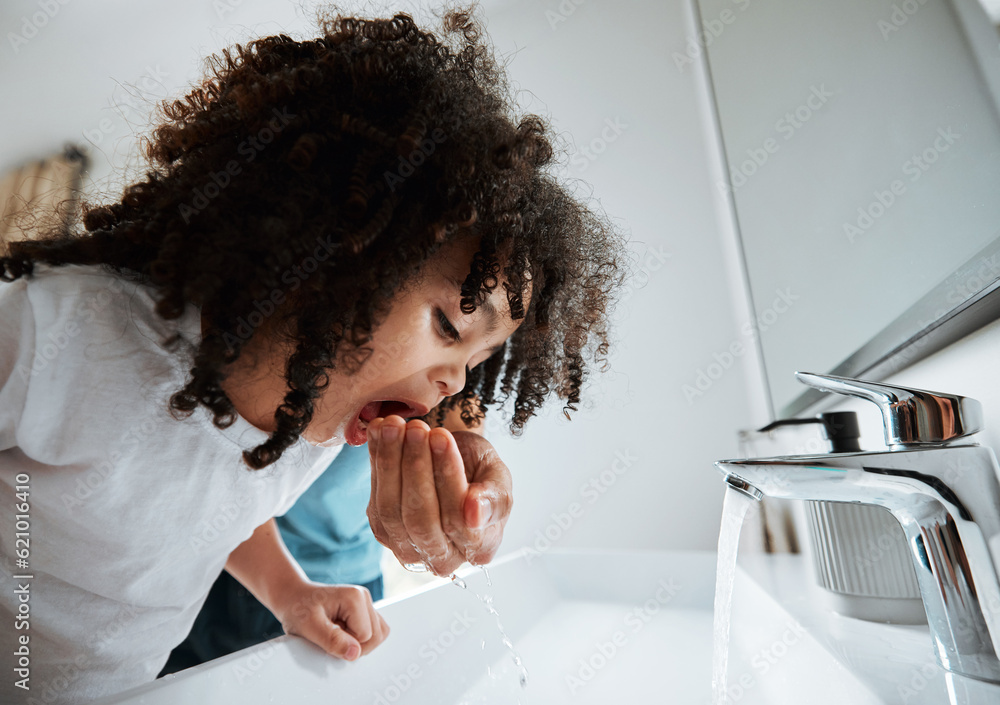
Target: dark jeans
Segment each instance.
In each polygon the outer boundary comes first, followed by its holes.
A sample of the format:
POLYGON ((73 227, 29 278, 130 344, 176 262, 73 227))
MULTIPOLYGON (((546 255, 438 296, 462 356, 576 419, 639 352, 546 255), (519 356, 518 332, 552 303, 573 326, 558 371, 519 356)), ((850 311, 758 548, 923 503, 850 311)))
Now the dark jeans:
MULTIPOLYGON (((173 650, 159 677, 195 666, 282 635, 284 631, 275 616, 224 570, 213 586, 187 638, 173 650)), ((373 600, 381 599, 383 592, 382 576, 364 585, 370 592, 373 600)))

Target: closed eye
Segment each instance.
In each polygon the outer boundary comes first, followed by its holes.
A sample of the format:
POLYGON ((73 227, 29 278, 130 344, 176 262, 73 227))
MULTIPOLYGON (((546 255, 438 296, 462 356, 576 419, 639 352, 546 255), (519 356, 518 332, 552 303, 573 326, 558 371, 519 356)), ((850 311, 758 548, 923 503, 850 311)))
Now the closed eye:
POLYGON ((436 309, 437 320, 440 334, 445 338, 453 342, 461 342, 461 337, 458 331, 452 324, 444 312, 440 309, 436 309))
POLYGON ((467 376, 471 368, 474 369, 503 349, 505 344, 503 342, 488 348, 485 352, 485 357, 483 357, 477 362, 471 366, 467 366, 467 376))

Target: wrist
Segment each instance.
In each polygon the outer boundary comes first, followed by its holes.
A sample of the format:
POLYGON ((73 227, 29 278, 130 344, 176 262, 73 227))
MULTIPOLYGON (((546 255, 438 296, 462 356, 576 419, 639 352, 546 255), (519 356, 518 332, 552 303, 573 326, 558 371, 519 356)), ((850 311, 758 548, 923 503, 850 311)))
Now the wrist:
POLYGON ((284 546, 274 521, 270 520, 256 529, 251 537, 230 554, 226 567, 229 573, 246 587, 263 605, 276 614, 283 604, 288 602, 290 595, 305 590, 309 583, 307 576, 284 546))
POLYGON ((261 587, 261 595, 257 598, 281 621, 280 613, 287 609, 288 605, 292 604, 299 600, 313 587, 313 583, 300 573, 289 566, 288 570, 277 571, 270 575, 261 587))

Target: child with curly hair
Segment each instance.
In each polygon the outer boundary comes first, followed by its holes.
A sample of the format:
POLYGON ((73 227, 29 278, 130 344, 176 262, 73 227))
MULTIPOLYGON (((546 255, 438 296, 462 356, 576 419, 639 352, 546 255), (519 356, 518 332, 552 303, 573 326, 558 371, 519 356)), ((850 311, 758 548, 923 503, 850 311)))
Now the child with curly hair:
POLYGON ((607 307, 619 280, 620 239, 604 218, 575 200, 546 170, 555 156, 542 119, 515 116, 503 75, 468 12, 450 12, 439 35, 423 30, 407 15, 372 20, 337 16, 323 21, 319 38, 301 42, 283 35, 261 38, 211 59, 209 76, 183 99, 162 104, 160 123, 144 143, 150 168, 116 203, 84 208, 81 225, 13 245, 0 260, 0 542, 2 552, 0 610, 3 633, 3 701, 77 702, 151 681, 189 629, 213 581, 224 568, 273 612, 287 632, 304 636, 337 657, 352 660, 380 645, 389 632, 364 589, 311 583, 284 548, 273 523, 329 464, 341 444, 369 444, 373 483, 368 513, 375 536, 401 560, 447 575, 465 560, 487 563, 497 551, 511 505, 510 474, 486 439, 467 431, 450 432, 435 422, 450 410, 474 426, 488 409, 512 402, 511 430, 517 433, 551 393, 576 409, 588 365, 607 357, 607 307), (21 520, 31 531, 15 543, 11 528, 21 520))

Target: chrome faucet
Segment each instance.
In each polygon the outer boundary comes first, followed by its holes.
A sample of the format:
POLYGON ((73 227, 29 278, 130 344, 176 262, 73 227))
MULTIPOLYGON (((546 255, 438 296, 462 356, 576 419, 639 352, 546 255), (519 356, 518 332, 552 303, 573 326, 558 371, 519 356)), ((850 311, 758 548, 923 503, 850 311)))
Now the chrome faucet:
POLYGON ((870 504, 884 507, 896 518, 905 533, 938 662, 947 671, 1000 684, 1000 587, 995 566, 1000 564, 1000 488, 996 458, 992 450, 966 438, 982 429, 982 407, 974 399, 826 375, 796 373, 797 379, 820 390, 858 397, 875 403, 882 412, 887 450, 835 453, 721 461, 716 464, 730 486, 757 499, 764 497, 870 504))

